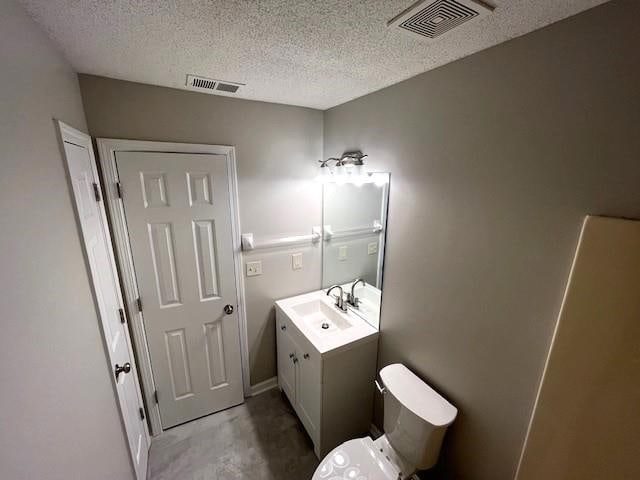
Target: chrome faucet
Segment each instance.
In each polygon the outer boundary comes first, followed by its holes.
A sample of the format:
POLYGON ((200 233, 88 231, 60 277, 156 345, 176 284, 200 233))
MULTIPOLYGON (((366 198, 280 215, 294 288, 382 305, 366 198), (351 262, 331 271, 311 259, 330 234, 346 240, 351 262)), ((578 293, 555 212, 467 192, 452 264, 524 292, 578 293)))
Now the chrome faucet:
POLYGON ((359 298, 355 296, 355 288, 358 283, 362 283, 364 287, 366 285, 365 281, 361 278, 359 278, 355 280, 351 286, 351 292, 347 294, 347 303, 351 305, 355 308, 358 308, 359 304, 359 298))
POLYGON ((348 310, 346 306, 344 304, 343 294, 344 294, 342 287, 339 285, 332 285, 327 291, 327 295, 330 295, 330 292, 334 289, 339 289, 339 295, 335 297, 336 301, 335 306, 340 310, 344 312, 348 310))

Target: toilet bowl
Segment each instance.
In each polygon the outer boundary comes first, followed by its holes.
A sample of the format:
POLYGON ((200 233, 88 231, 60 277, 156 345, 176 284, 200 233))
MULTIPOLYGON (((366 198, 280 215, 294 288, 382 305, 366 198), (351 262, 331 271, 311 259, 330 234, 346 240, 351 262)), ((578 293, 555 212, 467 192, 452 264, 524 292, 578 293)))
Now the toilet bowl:
POLYGON ((350 440, 341 444, 324 457, 313 475, 312 480, 335 480, 339 479, 368 480, 405 480, 418 470, 428 469, 436 464, 446 429, 456 419, 457 409, 402 364, 394 364, 383 368, 380 372, 380 377, 384 386, 381 390, 384 395, 384 434, 375 441, 368 437, 350 440))

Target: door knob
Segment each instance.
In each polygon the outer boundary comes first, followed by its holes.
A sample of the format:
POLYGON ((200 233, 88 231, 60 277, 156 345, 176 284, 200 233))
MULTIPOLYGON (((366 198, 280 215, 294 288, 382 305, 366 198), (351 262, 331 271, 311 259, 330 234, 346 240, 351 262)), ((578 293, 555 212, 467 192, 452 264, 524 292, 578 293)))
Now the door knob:
POLYGON ((224 310, 225 314, 230 315, 234 312, 234 308, 231 304, 227 304, 224 308, 224 310))
POLYGON ((120 365, 116 364, 114 370, 116 380, 117 380, 120 374, 123 373, 129 373, 131 370, 131 364, 128 362, 123 365, 124 366, 118 366, 120 365))

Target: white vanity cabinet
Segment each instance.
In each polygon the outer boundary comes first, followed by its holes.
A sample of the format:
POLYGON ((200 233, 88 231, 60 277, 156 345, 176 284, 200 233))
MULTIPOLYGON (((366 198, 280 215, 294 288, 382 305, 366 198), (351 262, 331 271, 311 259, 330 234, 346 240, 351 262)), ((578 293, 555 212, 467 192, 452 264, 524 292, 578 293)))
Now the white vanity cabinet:
POLYGON ((320 355, 311 344, 307 341, 286 316, 276 314, 278 318, 277 346, 278 356, 278 378, 280 387, 287 396, 314 443, 320 432, 321 406, 322 361, 320 355))
POLYGON ((349 439, 366 435, 371 426, 377 354, 377 331, 336 348, 321 352, 277 303, 276 312, 278 380, 280 389, 285 393, 313 442, 316 455, 321 458, 339 444, 349 439))

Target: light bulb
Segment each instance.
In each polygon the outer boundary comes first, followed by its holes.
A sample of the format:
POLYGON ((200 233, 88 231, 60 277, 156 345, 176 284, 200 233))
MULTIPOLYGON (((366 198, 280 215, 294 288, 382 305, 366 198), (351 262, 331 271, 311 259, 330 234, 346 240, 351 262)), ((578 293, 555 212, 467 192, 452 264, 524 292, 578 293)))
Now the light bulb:
POLYGON ((382 187, 388 183, 388 179, 387 175, 382 173, 378 173, 373 175, 373 180, 376 186, 382 187))

